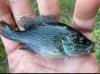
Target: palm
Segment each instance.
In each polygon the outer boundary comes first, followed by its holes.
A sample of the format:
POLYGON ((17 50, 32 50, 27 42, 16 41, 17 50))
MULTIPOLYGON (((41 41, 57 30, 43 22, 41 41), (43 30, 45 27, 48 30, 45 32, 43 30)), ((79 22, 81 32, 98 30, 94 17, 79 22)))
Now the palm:
POLYGON ((9 60, 9 64, 11 72, 20 72, 24 73, 22 72, 26 73, 24 72, 30 73, 28 72, 33 73, 33 72, 37 73, 40 72, 45 73, 49 72, 50 73, 65 72, 69 72, 67 73, 71 72, 73 73, 77 72, 75 73, 80 72, 87 72, 85 73, 90 72, 88 73, 93 72, 91 73, 95 72, 94 73, 99 71, 98 63, 96 61, 96 57, 94 57, 94 54, 90 55, 82 56, 74 58, 57 59, 49 59, 43 58, 37 55, 29 53, 25 51, 17 49, 18 50, 16 50, 12 53, 8 55, 9 60))

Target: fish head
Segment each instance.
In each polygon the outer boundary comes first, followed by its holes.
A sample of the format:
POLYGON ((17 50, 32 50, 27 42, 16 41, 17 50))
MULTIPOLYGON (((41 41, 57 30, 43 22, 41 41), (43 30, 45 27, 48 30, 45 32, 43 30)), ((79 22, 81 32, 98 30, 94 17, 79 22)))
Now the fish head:
POLYGON ((67 55, 72 56, 76 56, 86 54, 93 53, 94 51, 94 43, 82 34, 83 33, 77 32, 72 32, 74 33, 69 33, 64 36, 62 40, 62 43, 64 51, 67 55))

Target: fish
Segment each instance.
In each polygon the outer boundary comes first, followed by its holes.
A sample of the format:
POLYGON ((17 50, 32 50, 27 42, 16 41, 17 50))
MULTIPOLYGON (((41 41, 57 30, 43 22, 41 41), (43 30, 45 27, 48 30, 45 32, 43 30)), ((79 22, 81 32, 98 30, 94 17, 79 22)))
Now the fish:
POLYGON ((37 54, 44 57, 54 58, 58 58, 73 57, 83 55, 89 54, 95 52, 94 50, 94 46, 95 44, 80 32, 77 30, 66 24, 59 22, 57 18, 53 16, 35 16, 33 17, 24 17, 19 21, 19 25, 25 29, 26 30, 21 31, 17 30, 15 30, 5 22, 3 21, 0 22, 0 35, 6 38, 11 40, 16 41, 22 44, 24 46, 20 49, 25 50, 26 50, 34 54, 37 54))

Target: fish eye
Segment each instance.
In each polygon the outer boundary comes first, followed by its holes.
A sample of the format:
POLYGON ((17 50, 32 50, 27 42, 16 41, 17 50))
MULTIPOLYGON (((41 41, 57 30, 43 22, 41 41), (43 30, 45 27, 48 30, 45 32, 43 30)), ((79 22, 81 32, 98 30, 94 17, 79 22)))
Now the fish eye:
POLYGON ((81 41, 80 39, 81 44, 85 45, 86 43, 87 45, 87 40, 86 39, 82 39, 81 41))

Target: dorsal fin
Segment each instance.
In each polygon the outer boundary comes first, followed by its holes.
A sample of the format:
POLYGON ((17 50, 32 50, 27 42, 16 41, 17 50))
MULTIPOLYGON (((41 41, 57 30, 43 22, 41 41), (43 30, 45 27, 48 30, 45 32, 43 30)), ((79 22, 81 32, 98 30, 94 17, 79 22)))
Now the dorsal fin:
POLYGON ((56 22, 60 21, 58 20, 60 19, 56 16, 46 16, 42 15, 40 16, 35 16, 25 17, 21 18, 19 22, 18 21, 19 26, 25 28, 25 30, 29 30, 29 29, 37 26, 38 25, 39 26, 40 24, 40 26, 45 24, 41 24, 43 23, 56 22))

